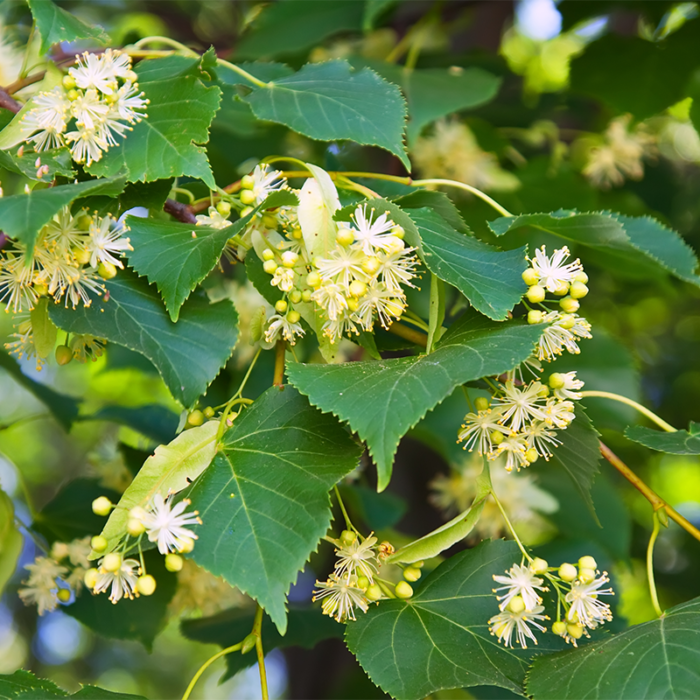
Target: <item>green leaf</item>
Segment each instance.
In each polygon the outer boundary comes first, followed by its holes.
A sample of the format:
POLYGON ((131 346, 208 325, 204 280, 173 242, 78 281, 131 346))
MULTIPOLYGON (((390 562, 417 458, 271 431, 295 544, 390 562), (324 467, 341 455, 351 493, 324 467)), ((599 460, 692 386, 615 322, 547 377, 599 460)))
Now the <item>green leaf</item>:
MULTIPOLYGON (((342 638, 344 628, 331 618, 324 616, 318 608, 291 606, 288 612, 288 627, 285 636, 281 635, 268 615, 263 615, 262 630, 262 637, 266 654, 274 648, 300 647, 310 649, 323 640, 333 638, 342 638)), ((234 645, 249 634, 254 622, 255 611, 233 608, 211 617, 181 621, 181 633, 188 639, 208 644, 215 643, 225 648, 234 645)), ((258 661, 255 654, 232 653, 226 656, 227 667, 221 682, 233 676, 239 671, 252 665, 258 661)))
POLYGON ((575 410, 576 417, 566 430, 557 432, 557 437, 563 443, 553 450, 553 455, 550 459, 550 463, 563 468, 570 477, 597 524, 600 525, 594 507, 590 493, 594 479, 599 470, 598 466, 601 458, 599 439, 599 435, 581 406, 577 406, 575 410))
POLYGON ((50 317, 58 327, 73 333, 88 334, 101 337, 140 353, 149 359, 155 366, 174 397, 188 408, 201 396, 231 355, 238 336, 238 316, 231 302, 222 301, 212 305, 202 294, 190 298, 181 309, 178 324, 172 323, 156 292, 143 280, 124 270, 116 277, 105 284, 110 298, 94 298, 92 305, 73 310, 56 305, 50 309, 50 317))
POLYGON ((432 209, 411 209, 409 214, 418 228, 423 245, 423 258, 427 267, 436 275, 459 289, 477 310, 494 320, 504 320, 512 309, 521 299, 527 288, 522 279, 522 272, 528 267, 525 259, 526 247, 508 251, 502 251, 454 229, 432 209))
POLYGON ((61 487, 57 494, 34 517, 32 528, 41 534, 51 543, 55 541, 69 542, 74 539, 81 538, 98 533, 104 525, 104 518, 95 514, 90 506, 93 500, 101 496, 105 496, 115 503, 119 498, 119 493, 101 485, 98 479, 90 478, 76 478, 61 487))
POLYGON ((172 441, 175 436, 179 422, 179 416, 162 405, 156 404, 148 404, 135 407, 130 407, 115 405, 108 405, 101 408, 94 414, 79 417, 84 421, 93 420, 113 422, 128 427, 160 444, 166 444, 172 441))
POLYGON ((38 178, 36 165, 37 153, 28 151, 20 157, 0 149, 0 167, 25 176, 30 180, 50 182, 58 175, 68 177, 75 177, 70 152, 66 147, 42 152, 39 157, 42 165, 48 166, 49 171, 38 178))
POLYGON ((257 600, 270 616, 282 635, 286 629, 286 595, 297 574, 330 526, 331 514, 328 490, 357 465, 361 451, 334 418, 322 415, 290 386, 281 389, 272 386, 238 418, 224 437, 222 448, 213 463, 193 486, 190 496, 205 525, 196 527, 199 539, 192 555, 194 560, 213 574, 222 576, 230 583, 257 600))
POLYGON ((46 54, 53 45, 62 42, 73 42, 80 39, 86 39, 93 40, 103 45, 110 42, 110 37, 99 27, 90 26, 70 13, 57 6, 50 0, 27 0, 38 31, 41 37, 41 54, 46 54))
POLYGON ((378 490, 383 490, 389 482, 395 453, 401 437, 460 384, 510 370, 529 356, 542 329, 515 323, 501 324, 495 323, 474 312, 469 312, 460 318, 448 331, 432 354, 370 362, 356 362, 337 365, 288 364, 287 371, 290 382, 309 398, 311 403, 349 423, 351 427, 366 443, 378 469, 378 490))
POLYGON ((53 389, 32 379, 24 374, 18 362, 0 348, 0 368, 4 369, 21 386, 32 394, 47 407, 58 423, 68 430, 78 415, 80 400, 58 393, 53 389))
POLYGON ((667 610, 661 618, 632 627, 619 634, 609 636, 580 648, 538 658, 534 662, 527 678, 527 694, 537 700, 577 700, 584 696, 593 700, 636 700, 640 698, 661 698, 676 699, 697 697, 698 687, 698 669, 700 665, 700 597, 667 610))
POLYGON ((362 3, 352 0, 336 0, 320 3, 314 0, 283 0, 266 7, 248 30, 236 44, 235 56, 249 59, 266 58, 294 53, 319 44, 324 38, 337 33, 350 30, 360 31, 363 12, 362 3))
POLYGON ((14 508, 12 499, 0 488, 0 596, 2 596, 5 586, 14 573, 22 549, 23 539, 15 524, 14 508))
POLYGON ((485 502, 489 495, 491 486, 488 475, 481 475, 477 480, 474 501, 468 510, 459 514, 454 518, 432 532, 400 548, 386 559, 387 564, 412 563, 434 558, 458 542, 467 537, 481 516, 485 502))
POLYGON ((410 164, 403 143, 403 135, 406 107, 398 88, 367 68, 355 73, 346 61, 335 60, 323 63, 305 65, 298 73, 272 82, 263 88, 255 88, 242 98, 250 105, 255 115, 260 119, 284 124, 295 131, 313 139, 325 141, 348 139, 363 145, 376 145, 392 153, 410 170, 410 164))
POLYGON ((641 255, 647 262, 651 261, 680 279, 700 286, 700 278, 695 272, 698 262, 694 252, 675 231, 664 226, 650 217, 631 217, 609 212, 584 213, 564 209, 545 214, 530 214, 501 218, 488 223, 491 230, 498 236, 526 227, 539 229, 576 243, 621 255, 623 263, 641 255))
POLYGON ((368 32, 375 28, 377 21, 385 12, 389 8, 398 3, 398 0, 365 0, 365 6, 363 18, 363 31, 368 32))
POLYGON ((82 700, 146 700, 143 696, 105 690, 105 689, 90 685, 85 685, 77 692, 70 697, 82 700))
POLYGON ((0 198, 0 219, 5 234, 25 245, 29 254, 33 252, 37 234, 60 210, 79 198, 91 195, 117 196, 124 189, 124 178, 115 177, 109 179, 91 180, 74 184, 62 185, 45 189, 35 190, 27 194, 13 195, 0 198))
POLYGON ((351 514, 352 518, 364 522, 369 529, 376 532, 394 526, 406 513, 408 506, 405 500, 399 496, 388 491, 379 494, 373 489, 355 483, 353 484, 342 484, 338 486, 343 501, 351 514))
POLYGON ((13 700, 19 696, 26 693, 34 693, 38 696, 42 697, 50 697, 51 692, 56 697, 66 696, 68 694, 51 681, 46 679, 39 678, 29 671, 20 669, 11 675, 0 675, 0 700, 13 700))
POLYGON ((136 68, 139 78, 139 86, 149 100, 146 117, 133 128, 119 145, 111 148, 98 162, 92 164, 88 169, 92 174, 106 176, 125 172, 128 182, 142 181, 147 182, 186 175, 203 180, 209 188, 216 189, 216 184, 203 145, 209 141, 209 128, 220 103, 222 90, 217 86, 205 87, 202 81, 209 77, 201 69, 202 60, 171 56, 164 58, 143 60, 136 68))
POLYGON ((690 422, 689 430, 678 430, 672 433, 656 430, 641 426, 631 426, 625 429, 625 436, 629 439, 654 450, 672 454, 687 455, 700 454, 700 423, 690 422))
POLYGON ((346 643, 372 681, 393 697, 403 700, 419 700, 438 690, 486 685, 493 685, 520 693, 527 666, 527 658, 543 650, 537 647, 520 650, 505 648, 488 631, 488 619, 499 610, 492 591, 494 584, 492 576, 507 569, 520 560, 521 556, 514 542, 496 541, 483 543, 474 549, 459 553, 444 562, 423 580, 413 597, 407 600, 387 600, 372 608, 346 627, 346 643))
POLYGON ((108 592, 93 596, 85 590, 72 604, 62 607, 64 613, 73 617, 101 636, 113 639, 134 640, 139 641, 150 651, 155 638, 164 627, 167 621, 167 607, 177 588, 177 576, 165 569, 164 558, 156 549, 144 552, 146 570, 158 581, 155 593, 150 596, 142 596, 133 600, 123 599, 114 605, 108 598, 108 592))
POLYGON ((148 458, 120 499, 118 505, 111 513, 101 533, 108 543, 106 550, 99 554, 93 551, 89 557, 93 560, 113 550, 119 543, 125 532, 130 510, 137 506, 145 508, 157 493, 166 498, 169 492, 177 493, 183 490, 199 476, 211 463, 216 452, 216 437, 219 425, 219 421, 210 421, 201 426, 189 429, 181 433, 169 444, 157 447, 153 455, 148 458))
POLYGON ((42 358, 48 357, 54 350, 57 338, 57 329, 50 319, 48 313, 48 305, 49 301, 47 297, 42 297, 36 304, 30 313, 30 317, 35 348, 38 356, 42 358))
POLYGON ((392 201, 403 209, 415 209, 428 208, 432 209, 453 228, 462 233, 468 233, 470 232, 461 215, 459 210, 452 201, 445 193, 433 190, 419 189, 415 189, 409 193, 395 198, 392 201))
POLYGON ((241 219, 231 226, 221 229, 167 221, 162 221, 129 216, 126 221, 130 229, 129 236, 134 250, 128 253, 129 265, 141 276, 147 277, 150 282, 156 284, 162 296, 172 321, 176 323, 182 305, 194 289, 216 265, 229 238, 236 235, 247 223, 247 219, 241 219))

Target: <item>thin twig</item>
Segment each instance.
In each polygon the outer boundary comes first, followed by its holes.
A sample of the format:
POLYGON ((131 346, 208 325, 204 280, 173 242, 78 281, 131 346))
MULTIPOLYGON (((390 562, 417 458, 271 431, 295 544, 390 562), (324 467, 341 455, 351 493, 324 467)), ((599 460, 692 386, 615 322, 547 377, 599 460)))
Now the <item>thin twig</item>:
POLYGON ((196 224, 197 220, 189 205, 177 201, 172 199, 167 199, 163 208, 165 212, 170 214, 183 223, 189 223, 196 224))
POLYGON ((4 109, 8 110, 16 114, 21 110, 22 106, 19 102, 12 97, 4 88, 0 87, 0 107, 4 109))

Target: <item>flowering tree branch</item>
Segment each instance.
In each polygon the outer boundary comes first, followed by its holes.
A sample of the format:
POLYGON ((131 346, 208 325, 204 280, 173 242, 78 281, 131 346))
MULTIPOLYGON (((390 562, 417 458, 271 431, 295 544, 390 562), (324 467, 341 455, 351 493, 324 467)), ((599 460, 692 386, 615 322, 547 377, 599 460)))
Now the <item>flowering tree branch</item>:
POLYGON ((21 110, 22 105, 10 95, 6 89, 0 87, 0 107, 8 110, 16 114, 21 110))

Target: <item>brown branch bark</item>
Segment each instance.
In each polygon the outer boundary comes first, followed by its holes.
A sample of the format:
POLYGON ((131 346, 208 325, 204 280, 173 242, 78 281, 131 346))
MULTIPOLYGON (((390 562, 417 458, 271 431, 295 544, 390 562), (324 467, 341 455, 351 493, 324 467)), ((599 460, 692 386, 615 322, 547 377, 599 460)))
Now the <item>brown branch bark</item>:
POLYGON ((189 205, 184 204, 171 199, 167 199, 163 207, 165 212, 170 214, 183 223, 189 223, 196 224, 197 220, 189 205))
POLYGON ((21 110, 22 106, 19 102, 12 97, 4 88, 0 87, 0 107, 8 110, 16 114, 21 110))

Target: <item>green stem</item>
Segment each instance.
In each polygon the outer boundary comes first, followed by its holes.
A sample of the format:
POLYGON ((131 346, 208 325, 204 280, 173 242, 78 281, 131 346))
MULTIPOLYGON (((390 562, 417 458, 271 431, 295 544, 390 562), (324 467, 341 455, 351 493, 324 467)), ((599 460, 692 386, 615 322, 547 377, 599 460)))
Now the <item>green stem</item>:
POLYGON ((216 660, 229 653, 240 650, 243 646, 243 642, 240 642, 235 645, 225 648, 208 659, 198 670, 190 682, 181 700, 188 700, 195 685, 205 670, 216 660))
POLYGON ((532 558, 523 545, 518 536, 503 507, 494 490, 491 488, 489 493, 493 498, 499 509, 511 534, 516 542, 524 557, 530 562, 532 562, 532 558))
POLYGON ((281 389, 283 388, 284 382, 285 358, 287 342, 281 339, 277 341, 275 351, 275 363, 273 379, 273 385, 281 389))
POLYGON ((346 525, 348 529, 352 530, 359 535, 360 534, 356 527, 352 523, 343 501, 336 483, 334 486, 334 490, 337 500, 342 512, 346 525))
POLYGON ((412 324, 424 331, 429 332, 429 325, 425 323, 425 321, 416 314, 409 309, 405 309, 403 316, 403 320, 412 324))
POLYGON ((511 217, 515 216, 489 196, 480 190, 465 183, 446 179, 436 178, 431 179, 415 180, 411 183, 413 186, 436 185, 441 185, 455 187, 467 191, 481 199, 505 217, 511 217))
POLYGON ((227 67, 248 80, 258 87, 270 88, 271 83, 266 83, 256 78, 252 75, 243 69, 229 62, 222 59, 218 58, 217 63, 223 66, 227 67))
POLYGON ((653 568, 653 549, 660 530, 660 523, 658 513, 654 510, 653 517, 653 530, 648 543, 646 562, 647 566, 647 573, 652 604, 658 616, 660 617, 664 614, 660 607, 655 582, 653 568))
POLYGON ((408 327, 401 323, 395 321, 388 329, 389 332, 424 348, 427 346, 427 335, 418 332, 413 329, 408 327))
POLYGON ((588 397, 594 397, 607 398, 631 406, 641 413, 646 416, 664 430, 668 432, 676 432, 677 430, 654 413, 642 405, 632 400, 620 395, 614 393, 601 391, 584 391, 580 393, 583 398, 588 397))
POLYGON ((254 357, 238 389, 225 406, 220 422, 219 429, 217 433, 217 443, 221 438, 226 428, 226 420, 233 406, 239 403, 252 403, 252 401, 247 399, 239 399, 242 393, 256 363, 261 353, 262 348, 259 348, 254 357))
POLYGON ((252 633, 256 636, 256 650, 258 662, 261 686, 262 700, 269 700, 265 662, 261 631, 263 615, 263 608, 258 604, 252 633))

